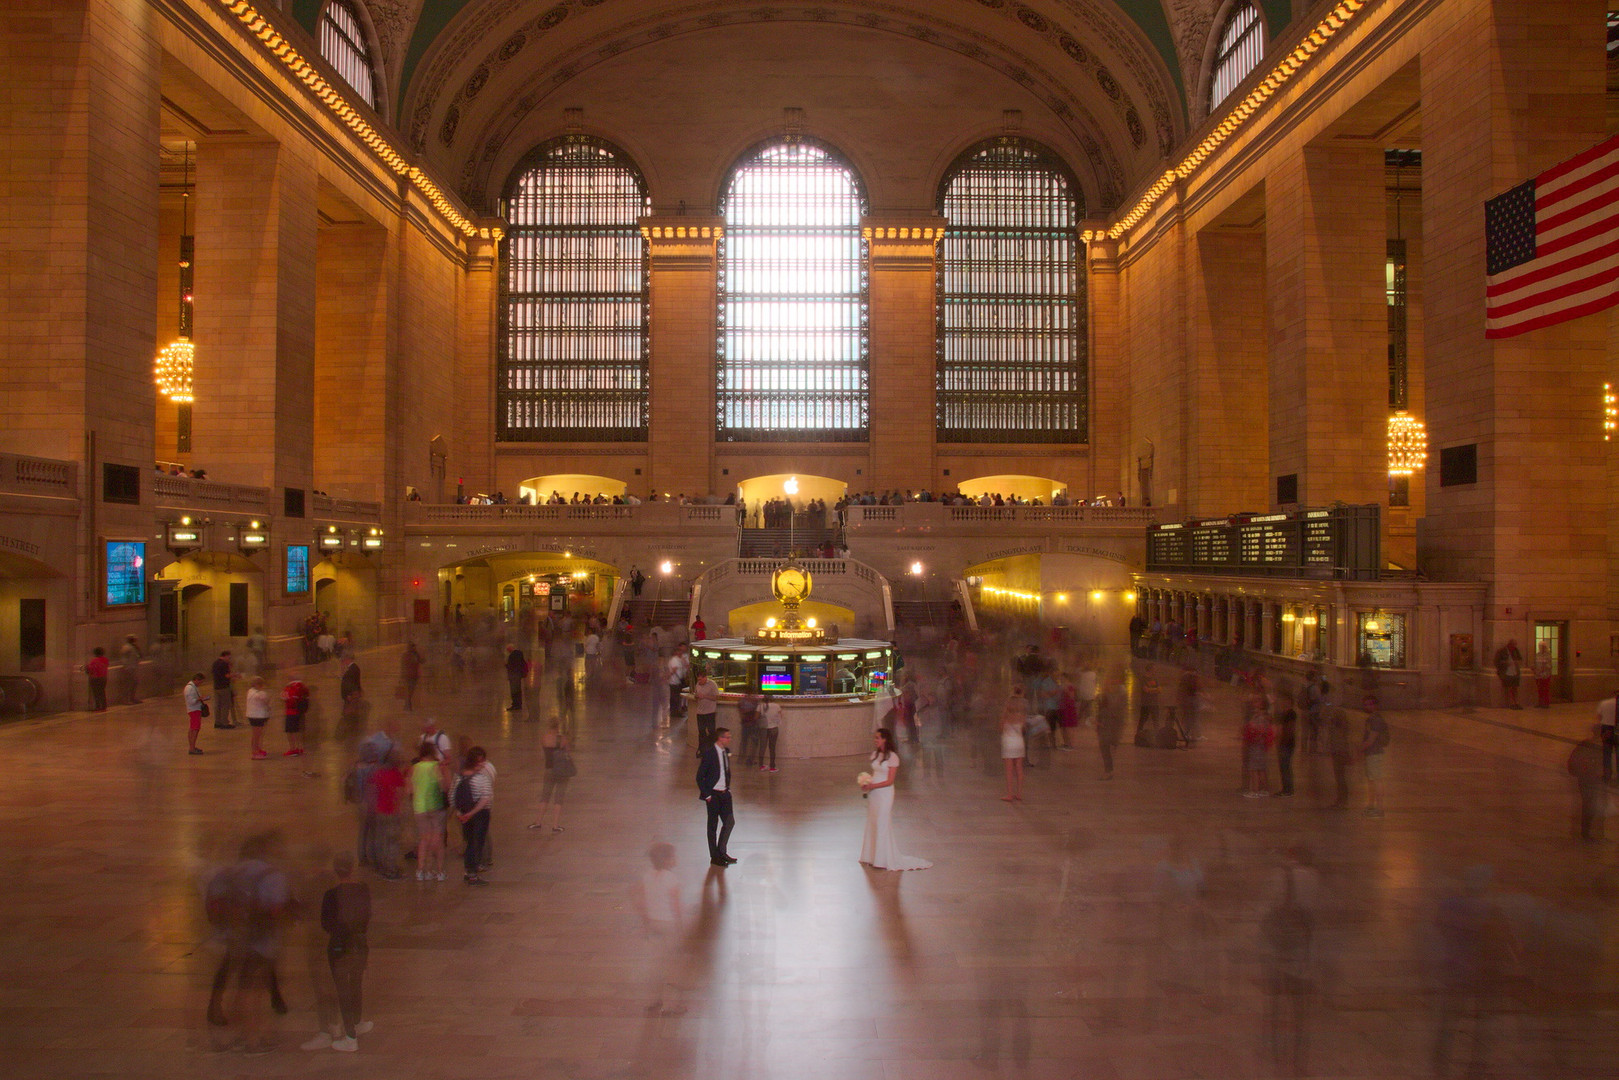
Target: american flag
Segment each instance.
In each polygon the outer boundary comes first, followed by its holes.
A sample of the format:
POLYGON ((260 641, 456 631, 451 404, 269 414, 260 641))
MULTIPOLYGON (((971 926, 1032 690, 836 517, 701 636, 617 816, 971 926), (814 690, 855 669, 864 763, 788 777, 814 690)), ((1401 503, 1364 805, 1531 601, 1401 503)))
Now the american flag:
POLYGON ((1486 338, 1505 338, 1599 311, 1619 302, 1619 139, 1617 135, 1486 202, 1487 271, 1486 338))

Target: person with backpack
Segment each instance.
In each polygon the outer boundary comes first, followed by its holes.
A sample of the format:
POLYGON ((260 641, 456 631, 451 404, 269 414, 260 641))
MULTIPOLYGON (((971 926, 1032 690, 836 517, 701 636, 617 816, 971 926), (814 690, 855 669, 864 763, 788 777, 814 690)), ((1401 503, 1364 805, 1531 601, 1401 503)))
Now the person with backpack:
POLYGON ((1367 714, 1361 748, 1361 754, 1368 792, 1368 804, 1364 812, 1366 816, 1380 817, 1384 814, 1380 790, 1380 783, 1384 774, 1385 753, 1390 741, 1389 728, 1380 711, 1380 705, 1377 698, 1367 695, 1362 704, 1367 714))
POLYGON ((362 981, 368 958, 367 932, 371 916, 371 895, 366 883, 352 880, 355 865, 351 855, 343 851, 334 857, 332 867, 336 882, 322 897, 321 926, 328 934, 327 959, 336 990, 342 1027, 334 1027, 331 1034, 323 1032, 301 1046, 306 1050, 331 1049, 341 1052, 353 1052, 358 1049, 357 1036, 371 1031, 373 1023, 361 1019, 362 999, 362 981))
POLYGON ((483 886, 489 883, 479 875, 489 830, 493 793, 493 780, 485 766, 487 755, 483 747, 473 746, 466 753, 452 799, 457 818, 462 827, 464 843, 464 882, 469 885, 483 886))

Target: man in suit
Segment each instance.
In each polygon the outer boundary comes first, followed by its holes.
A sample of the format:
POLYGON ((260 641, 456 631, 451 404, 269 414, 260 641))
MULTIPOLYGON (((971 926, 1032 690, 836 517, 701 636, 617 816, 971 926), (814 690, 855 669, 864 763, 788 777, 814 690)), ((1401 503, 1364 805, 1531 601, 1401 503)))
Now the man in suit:
POLYGON ((714 741, 703 748, 696 777, 699 793, 707 808, 707 832, 712 866, 725 867, 738 861, 727 854, 726 844, 734 826, 733 804, 731 787, 732 775, 729 755, 730 731, 725 728, 717 728, 714 741))

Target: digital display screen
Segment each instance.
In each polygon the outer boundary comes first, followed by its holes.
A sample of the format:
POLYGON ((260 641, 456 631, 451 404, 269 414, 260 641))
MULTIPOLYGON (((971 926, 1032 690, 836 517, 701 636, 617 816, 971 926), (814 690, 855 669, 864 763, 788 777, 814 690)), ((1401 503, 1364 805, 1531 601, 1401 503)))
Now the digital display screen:
POLYGON ((785 664, 766 664, 761 666, 759 674, 759 688, 762 693, 793 693, 793 679, 791 665, 785 664))
POLYGON ((144 604, 147 600, 145 575, 146 547, 145 542, 109 541, 105 544, 106 556, 106 601, 107 606, 144 604))
POLYGON ((825 663, 801 663, 799 667, 799 694, 826 694, 828 689, 828 673, 829 665, 825 663))
POLYGON ((888 672, 881 670, 873 670, 868 673, 869 686, 871 691, 875 691, 879 690, 887 683, 888 677, 888 672))
POLYGON ((288 545, 286 551, 286 593, 291 594, 300 594, 309 592, 309 545, 288 545))

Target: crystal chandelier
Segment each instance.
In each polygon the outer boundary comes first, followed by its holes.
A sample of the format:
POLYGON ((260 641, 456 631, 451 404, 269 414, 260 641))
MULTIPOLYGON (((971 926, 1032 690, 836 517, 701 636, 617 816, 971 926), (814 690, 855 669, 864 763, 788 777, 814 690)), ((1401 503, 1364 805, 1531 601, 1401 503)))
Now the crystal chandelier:
POLYGON ((1416 471, 1424 467, 1427 456, 1427 436, 1424 424, 1404 410, 1399 410, 1390 415, 1387 430, 1388 474, 1392 476, 1411 476, 1416 471))
POLYGON ((183 208, 179 268, 179 317, 177 338, 159 351, 155 363, 155 379, 159 392, 176 404, 188 405, 194 401, 193 380, 195 349, 192 341, 194 240, 189 225, 189 201, 191 193, 189 175, 189 144, 186 146, 185 179, 182 191, 183 208))

